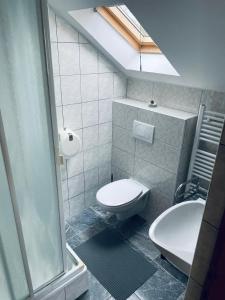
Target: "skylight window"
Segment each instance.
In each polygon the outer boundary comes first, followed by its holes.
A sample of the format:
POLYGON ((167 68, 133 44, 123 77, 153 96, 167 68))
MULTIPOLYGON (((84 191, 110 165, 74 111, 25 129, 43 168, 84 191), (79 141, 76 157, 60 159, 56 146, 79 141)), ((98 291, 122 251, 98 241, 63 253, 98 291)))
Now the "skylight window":
POLYGON ((147 32, 131 12, 126 5, 118 5, 120 6, 104 7, 98 7, 97 10, 121 35, 137 50, 143 53, 162 53, 158 47, 151 38, 147 32))

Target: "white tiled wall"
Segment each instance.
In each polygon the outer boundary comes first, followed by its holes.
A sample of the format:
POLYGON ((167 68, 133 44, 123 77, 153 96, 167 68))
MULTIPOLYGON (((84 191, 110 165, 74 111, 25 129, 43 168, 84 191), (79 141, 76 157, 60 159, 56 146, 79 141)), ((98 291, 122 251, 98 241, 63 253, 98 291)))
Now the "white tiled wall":
POLYGON ((65 203, 65 214, 66 218, 74 216, 78 214, 86 207, 94 203, 96 190, 104 184, 110 181, 111 175, 112 121, 112 98, 124 97, 126 93, 126 78, 120 73, 84 38, 72 27, 50 10, 49 18, 50 20, 50 31, 52 50, 52 55, 57 113, 58 123, 58 128, 68 127, 76 132, 80 137, 82 141, 82 150, 79 154, 67 161, 66 165, 61 168, 63 195, 65 203))

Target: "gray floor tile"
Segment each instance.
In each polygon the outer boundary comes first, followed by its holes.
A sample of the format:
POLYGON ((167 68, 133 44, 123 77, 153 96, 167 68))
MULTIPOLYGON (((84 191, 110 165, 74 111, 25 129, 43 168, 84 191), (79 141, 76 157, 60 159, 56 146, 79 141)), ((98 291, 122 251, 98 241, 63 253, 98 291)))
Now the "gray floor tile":
POLYGON ((177 280, 169 274, 167 272, 160 270, 158 270, 155 274, 140 287, 135 293, 141 300, 176 300, 183 292, 185 288, 184 285, 177 280))
POLYGON ((78 236, 73 236, 72 238, 67 241, 71 248, 75 251, 75 248, 81 244, 81 241, 78 236))
POLYGON ((105 219, 110 218, 113 214, 104 210, 103 208, 98 205, 91 206, 91 209, 93 210, 95 210, 93 211, 103 219, 105 219))
POLYGON ((103 222, 101 223, 96 223, 95 225, 91 226, 88 227, 88 228, 81 232, 79 232, 77 236, 78 236, 82 244, 83 243, 85 242, 94 236, 95 235, 99 233, 106 228, 106 226, 103 222))
POLYGON ((164 269, 181 282, 186 285, 188 280, 188 277, 176 268, 170 263, 165 259, 163 259, 159 256, 154 260, 158 265, 164 269))
POLYGON ((140 299, 135 293, 131 295, 127 300, 140 300, 140 299))
POLYGON ((185 296, 185 291, 176 299, 179 300, 184 300, 185 296))
POLYGON ((124 237, 124 238, 128 238, 134 235, 146 225, 146 221, 142 218, 136 215, 136 216, 133 217, 125 221, 118 224, 117 227, 117 228, 124 237))
POLYGON ((138 233, 136 233, 128 239, 128 241, 130 244, 132 248, 141 253, 148 259, 153 260, 159 256, 160 254, 159 250, 158 250, 150 239, 149 237, 146 237, 138 233))
POLYGON ((110 299, 111 295, 110 294, 99 282, 90 272, 88 272, 89 288, 89 290, 78 298, 78 300, 106 300, 110 299))
MULTIPOLYGON (((125 300, 140 300, 140 299, 135 293, 133 294, 129 297, 125 300)), ((111 296, 111 297, 106 300, 117 300, 111 296)))
POLYGON ((142 227, 141 225, 141 228, 138 229, 137 232, 142 235, 146 237, 147 238, 149 238, 149 232, 150 226, 146 221, 145 225, 144 223, 142 227))
POLYGON ((69 224, 67 227, 66 225, 65 231, 66 239, 67 241, 71 239, 72 237, 76 235, 75 229, 74 231, 73 229, 69 224))
POLYGON ((89 209, 86 209, 78 216, 71 218, 68 222, 71 227, 76 233, 76 235, 78 235, 93 226, 97 228, 98 227, 104 224, 100 216, 98 216, 91 208, 87 208, 89 209))

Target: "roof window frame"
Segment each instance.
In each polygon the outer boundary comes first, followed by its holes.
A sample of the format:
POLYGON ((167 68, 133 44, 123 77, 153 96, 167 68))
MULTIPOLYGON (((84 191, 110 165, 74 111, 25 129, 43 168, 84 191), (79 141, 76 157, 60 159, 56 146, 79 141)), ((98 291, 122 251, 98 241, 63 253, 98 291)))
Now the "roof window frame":
POLYGON ((144 53, 161 54, 161 50, 159 48, 150 37, 146 37, 141 34, 141 33, 136 27, 125 15, 117 6, 111 7, 107 7, 103 6, 101 7, 97 7, 96 10, 110 25, 126 39, 128 43, 132 46, 138 51, 142 53, 144 53))

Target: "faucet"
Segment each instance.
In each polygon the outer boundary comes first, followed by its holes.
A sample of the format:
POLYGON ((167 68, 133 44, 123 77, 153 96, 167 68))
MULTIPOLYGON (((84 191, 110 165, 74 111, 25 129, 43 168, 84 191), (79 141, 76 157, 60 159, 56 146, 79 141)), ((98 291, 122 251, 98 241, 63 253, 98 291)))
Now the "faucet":
POLYGON ((193 176, 192 178, 188 180, 183 183, 180 184, 176 190, 174 196, 174 202, 175 204, 179 202, 180 198, 184 197, 184 200, 190 197, 195 195, 199 192, 200 182, 199 178, 197 176, 193 176), (191 183, 195 184, 195 186, 191 188, 187 191, 185 191, 182 193, 181 194, 182 189, 186 187, 186 186, 191 183))

